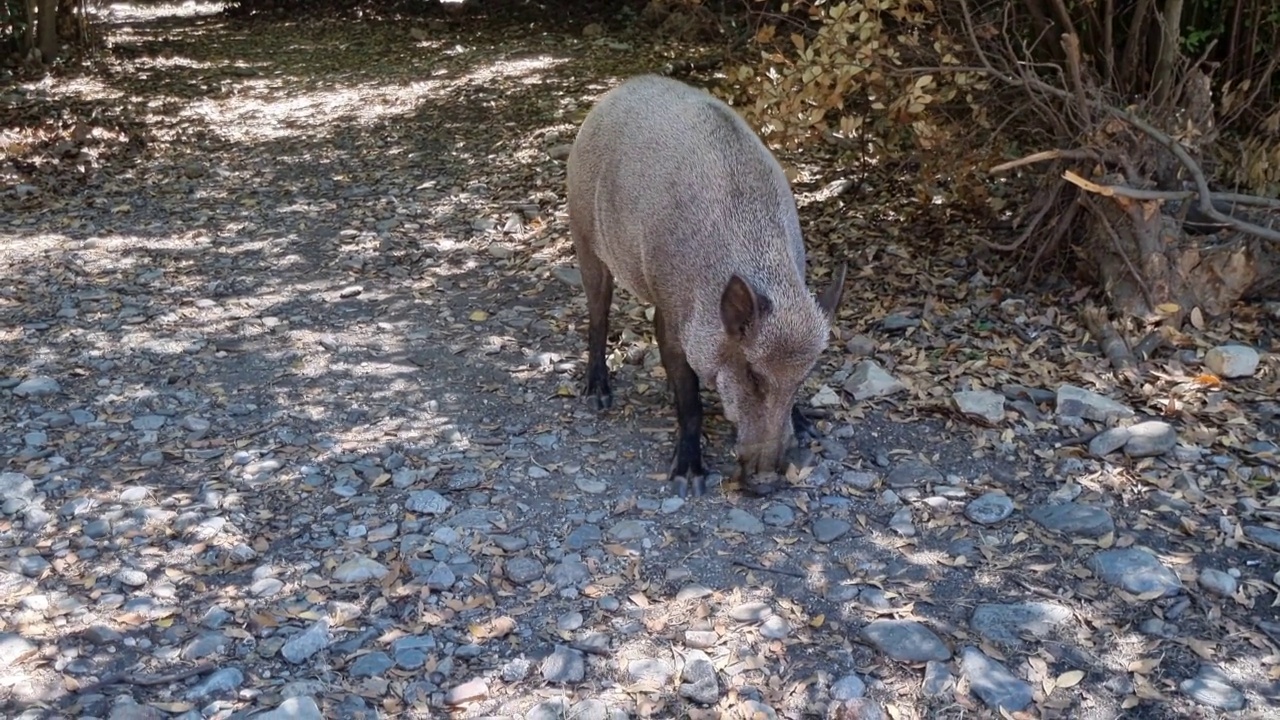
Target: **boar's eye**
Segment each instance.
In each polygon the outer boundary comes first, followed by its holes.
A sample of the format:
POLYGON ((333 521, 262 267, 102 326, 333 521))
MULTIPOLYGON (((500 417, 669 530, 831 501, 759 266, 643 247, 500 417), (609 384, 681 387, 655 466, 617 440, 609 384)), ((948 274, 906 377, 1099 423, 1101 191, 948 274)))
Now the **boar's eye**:
POLYGON ((763 393, 765 386, 764 378, 752 368, 748 367, 746 371, 747 377, 753 391, 759 394, 763 393))

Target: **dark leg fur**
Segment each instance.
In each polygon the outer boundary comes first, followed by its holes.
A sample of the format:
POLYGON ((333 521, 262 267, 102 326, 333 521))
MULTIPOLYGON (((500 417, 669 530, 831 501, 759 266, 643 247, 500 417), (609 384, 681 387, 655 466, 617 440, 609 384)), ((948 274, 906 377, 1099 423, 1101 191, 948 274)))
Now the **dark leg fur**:
POLYGON ((699 379, 688 363, 683 350, 668 333, 661 312, 655 312, 655 327, 661 359, 673 391, 677 417, 677 431, 676 448, 668 479, 677 483, 677 494, 684 498, 688 493, 691 482, 694 497, 705 494, 706 471, 702 459, 701 435, 703 410, 699 393, 699 379))
POLYGON ((609 373, 605 360, 605 353, 609 328, 609 315, 614 283, 612 275, 606 266, 594 255, 578 250, 578 259, 588 306, 588 357, 585 394, 596 410, 604 410, 610 408, 613 402, 609 373))
POLYGON ((798 443, 802 444, 812 440, 818 439, 818 432, 813 422, 806 416, 802 412, 799 403, 793 405, 791 413, 791 419, 795 436, 798 443))

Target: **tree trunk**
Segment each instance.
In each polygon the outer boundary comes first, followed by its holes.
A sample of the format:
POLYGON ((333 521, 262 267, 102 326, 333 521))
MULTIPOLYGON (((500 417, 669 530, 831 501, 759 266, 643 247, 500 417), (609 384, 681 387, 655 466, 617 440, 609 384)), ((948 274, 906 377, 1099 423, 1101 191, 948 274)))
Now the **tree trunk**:
POLYGON ((47 63, 52 61, 58 52, 57 14, 58 0, 39 0, 39 9, 37 31, 38 42, 43 61, 47 63))
POLYGON ((1280 247, 1261 239, 1225 229, 1216 235, 1188 235, 1182 220, 1162 212, 1157 202, 1093 196, 1081 198, 1093 216, 1085 249, 1116 312, 1146 319, 1158 314, 1157 306, 1171 303, 1179 306, 1178 318, 1198 307, 1207 318, 1226 315, 1236 302, 1275 291, 1280 272, 1280 247))
POLYGON ((1180 56, 1180 45, 1183 4, 1183 0, 1167 0, 1164 10, 1160 29, 1160 41, 1153 82, 1153 87, 1156 104, 1161 107, 1173 93, 1174 74, 1176 61, 1180 56))

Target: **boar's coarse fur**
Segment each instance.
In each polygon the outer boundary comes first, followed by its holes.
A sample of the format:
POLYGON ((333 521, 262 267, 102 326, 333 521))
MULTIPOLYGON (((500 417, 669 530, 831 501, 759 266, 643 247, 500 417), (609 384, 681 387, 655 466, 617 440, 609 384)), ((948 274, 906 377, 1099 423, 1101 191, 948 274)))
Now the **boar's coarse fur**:
POLYGON ((782 168, 750 127, 732 108, 700 90, 668 78, 648 75, 633 78, 604 95, 582 123, 568 159, 568 208, 573 241, 589 306, 587 393, 599 410, 613 405, 605 354, 609 308, 615 283, 655 307, 655 333, 676 406, 678 436, 670 476, 683 496, 692 480, 695 496, 705 492, 705 469, 702 462, 700 381, 720 393, 726 418, 736 426, 737 478, 750 481, 759 473, 779 471, 793 439, 813 432, 795 403, 798 390, 828 342, 831 322, 842 293, 845 269, 842 264, 820 300, 812 295, 805 284, 805 251, 794 198, 782 168))

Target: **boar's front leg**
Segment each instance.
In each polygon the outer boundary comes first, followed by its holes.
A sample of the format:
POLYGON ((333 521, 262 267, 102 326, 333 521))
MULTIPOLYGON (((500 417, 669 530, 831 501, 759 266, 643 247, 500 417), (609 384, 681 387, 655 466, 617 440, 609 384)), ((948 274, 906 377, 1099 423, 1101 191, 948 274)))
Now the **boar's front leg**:
POLYGON ((694 497, 705 494, 706 471, 702 459, 701 437, 703 410, 699 393, 699 380, 686 358, 685 352, 666 326, 661 312, 655 310, 655 328, 661 359, 673 392, 677 417, 677 435, 675 452, 668 480, 676 482, 678 495, 684 498, 688 493, 691 481, 694 497))
POLYGON ((792 407, 791 418, 795 437, 798 444, 802 444, 810 440, 818 439, 818 434, 815 425, 808 417, 803 414, 798 400, 792 407))

